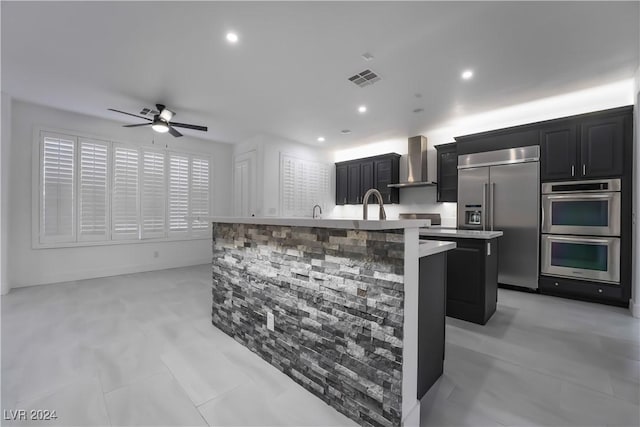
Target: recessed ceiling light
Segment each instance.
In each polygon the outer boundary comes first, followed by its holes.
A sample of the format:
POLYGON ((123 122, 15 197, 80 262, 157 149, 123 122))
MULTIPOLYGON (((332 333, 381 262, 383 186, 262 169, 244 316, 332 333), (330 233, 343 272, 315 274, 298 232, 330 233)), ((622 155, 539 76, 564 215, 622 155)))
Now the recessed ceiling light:
POLYGON ((471 79, 473 76, 473 71, 471 70, 464 70, 461 75, 462 79, 467 80, 471 79))
POLYGON ((362 105, 358 107, 358 112, 361 113, 365 113, 367 111, 367 107, 363 105, 362 105))
POLYGON ((325 138, 321 136, 317 138, 317 141, 320 142, 324 142, 325 140, 325 138))
POLYGON ((340 131, 341 134, 346 135, 351 134, 352 132, 352 131, 348 129, 344 129, 340 131))
POLYGON ((361 57, 366 61, 371 61, 374 57, 371 53, 367 52, 366 52, 361 55, 361 57))
POLYGON ((238 41, 239 39, 237 34, 232 32, 230 32, 226 34, 226 38, 228 42, 233 43, 239 42, 238 41))

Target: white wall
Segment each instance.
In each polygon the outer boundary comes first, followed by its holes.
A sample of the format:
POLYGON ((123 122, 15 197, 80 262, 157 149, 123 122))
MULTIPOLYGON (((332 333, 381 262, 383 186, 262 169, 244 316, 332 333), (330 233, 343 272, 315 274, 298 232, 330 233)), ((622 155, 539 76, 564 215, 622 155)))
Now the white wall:
MULTIPOLYGON (((474 115, 461 115, 452 121, 415 133, 427 136, 428 146, 428 179, 435 182, 437 178, 435 151, 434 146, 454 141, 454 137, 540 121, 633 104, 634 80, 628 79, 616 83, 552 97, 474 115)), ((444 226, 456 226, 456 203, 436 203, 436 187, 419 187, 400 190, 400 204, 385 207, 388 219, 396 218, 399 212, 417 212, 440 213, 444 226)), ((334 151, 334 161, 342 161, 392 152, 402 154, 400 180, 406 179, 406 166, 407 138, 415 135, 403 135, 396 138, 379 141, 365 141, 358 147, 334 151)), ((362 217, 362 205, 357 205, 335 206, 331 216, 349 218, 362 217)), ((370 207, 370 217, 377 218, 377 212, 375 207, 370 207)))
POLYGON ((125 129, 121 123, 54 109, 14 100, 12 113, 11 168, 9 178, 9 196, 8 276, 11 287, 18 287, 168 268, 211 262, 211 243, 209 239, 183 241, 139 243, 69 248, 43 249, 32 249, 31 236, 32 152, 34 127, 39 126, 72 131, 118 141, 148 145, 154 137, 155 143, 170 148, 209 153, 212 157, 214 215, 229 215, 231 205, 231 192, 229 182, 231 172, 232 146, 186 136, 179 138, 158 134, 147 128, 125 129), (153 257, 157 250, 159 257, 153 257))
POLYGON ((634 317, 640 318, 640 267, 638 264, 640 260, 640 228, 638 225, 638 218, 640 203, 640 131, 637 127, 640 126, 640 66, 636 72, 634 82, 634 102, 635 106, 634 111, 634 152, 633 171, 634 175, 633 210, 633 250, 632 265, 633 269, 632 284, 632 298, 630 302, 630 308, 634 317))
POLYGON ((1 128, 0 167, 0 248, 0 294, 5 295, 10 289, 8 277, 7 250, 8 230, 7 226, 8 222, 8 206, 9 208, 8 192, 10 157, 12 103, 11 99, 7 94, 1 93, 1 119, 0 124, 1 128))
MULTIPOLYGON (((257 152, 257 162, 256 169, 258 186, 255 203, 257 207, 256 216, 280 216, 280 153, 286 153, 296 158, 334 164, 333 154, 330 150, 314 147, 276 136, 260 134, 253 137, 236 145, 234 149, 234 156, 253 150, 257 152)), ((335 184, 334 177, 332 177, 328 212, 334 208, 334 192, 335 184)), ((308 217, 312 216, 311 209, 308 217)))

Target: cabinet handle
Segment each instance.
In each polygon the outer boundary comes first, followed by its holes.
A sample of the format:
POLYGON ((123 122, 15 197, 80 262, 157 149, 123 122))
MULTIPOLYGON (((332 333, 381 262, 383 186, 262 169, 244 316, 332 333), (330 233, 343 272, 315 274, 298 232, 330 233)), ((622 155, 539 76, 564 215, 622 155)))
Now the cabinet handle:
POLYGON ((559 286, 557 282, 554 283, 554 284, 556 287, 559 286))
POLYGON ((584 163, 582 166, 582 174, 585 175, 586 175, 586 166, 584 163))
POLYGON ((602 293, 603 291, 600 287, 598 290, 598 293, 602 293))
POLYGON ((573 177, 575 174, 575 167, 573 164, 571 167, 571 176, 573 177))

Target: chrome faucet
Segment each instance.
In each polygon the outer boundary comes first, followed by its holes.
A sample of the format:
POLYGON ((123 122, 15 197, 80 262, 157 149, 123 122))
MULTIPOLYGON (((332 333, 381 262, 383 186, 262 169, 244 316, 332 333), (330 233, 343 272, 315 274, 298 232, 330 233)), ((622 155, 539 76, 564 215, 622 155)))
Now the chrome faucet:
POLYGON ((313 212, 312 216, 314 220, 316 217, 316 208, 320 209, 319 210, 319 214, 322 214, 322 209, 320 205, 316 204, 313 208, 313 212))
POLYGON ((383 198, 380 192, 377 189, 373 188, 368 190, 365 194, 363 198, 363 219, 366 220, 368 219, 368 201, 371 194, 375 195, 378 201, 379 207, 379 220, 386 220, 386 215, 383 204, 383 198))

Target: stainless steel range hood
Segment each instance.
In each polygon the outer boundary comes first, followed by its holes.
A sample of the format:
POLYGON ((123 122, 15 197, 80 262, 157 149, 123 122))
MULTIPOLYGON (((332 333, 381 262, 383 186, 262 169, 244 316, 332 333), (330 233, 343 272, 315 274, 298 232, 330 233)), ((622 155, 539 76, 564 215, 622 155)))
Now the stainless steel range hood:
POLYGON ((427 138, 420 135, 409 138, 408 142, 407 169, 407 181, 396 184, 389 184, 388 187, 401 188, 407 187, 430 186, 436 185, 436 183, 428 181, 427 170, 427 138))

